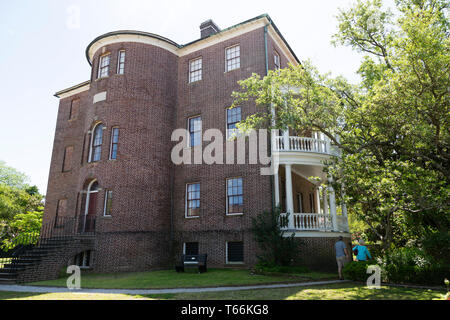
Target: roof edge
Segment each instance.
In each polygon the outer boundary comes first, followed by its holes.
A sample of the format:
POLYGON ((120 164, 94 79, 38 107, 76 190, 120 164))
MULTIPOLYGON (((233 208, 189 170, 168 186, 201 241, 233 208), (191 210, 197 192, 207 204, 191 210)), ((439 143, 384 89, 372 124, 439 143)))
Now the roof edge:
POLYGON ((149 37, 157 39, 165 42, 179 49, 187 47, 191 45, 202 41, 219 35, 230 30, 260 19, 266 18, 271 26, 272 25, 275 31, 284 43, 296 61, 300 64, 302 64, 298 58, 271 18, 267 13, 265 13, 260 15, 229 27, 221 30, 215 34, 189 42, 183 45, 179 45, 179 44, 169 39, 159 35, 151 33, 141 31, 129 30, 121 30, 109 32, 99 36, 90 42, 86 49, 85 54, 88 61, 89 65, 93 65, 89 57, 89 51, 93 44, 100 40, 111 36, 120 35, 136 35, 149 37))
POLYGON ((90 84, 92 82, 89 80, 84 82, 83 82, 73 86, 59 91, 54 94, 55 97, 60 98, 61 98, 60 96, 71 91, 73 91, 77 89, 81 88, 90 84))
POLYGON ((181 46, 175 42, 169 39, 159 35, 147 32, 131 30, 117 30, 119 31, 114 31, 106 33, 97 37, 89 43, 85 51, 85 54, 88 61, 89 65, 93 65, 92 64, 89 57, 89 51, 93 44, 100 40, 111 36, 122 35, 133 35, 144 36, 157 39, 168 43, 176 47, 177 49, 181 48, 181 46))

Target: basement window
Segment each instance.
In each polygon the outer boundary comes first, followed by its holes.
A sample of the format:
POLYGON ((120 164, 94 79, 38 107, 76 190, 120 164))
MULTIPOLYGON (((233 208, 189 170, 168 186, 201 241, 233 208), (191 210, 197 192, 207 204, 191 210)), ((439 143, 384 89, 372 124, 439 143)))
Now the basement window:
POLYGON ((240 264, 244 262, 244 253, 243 242, 241 241, 239 242, 227 242, 226 251, 227 249, 226 259, 226 263, 231 264, 235 263, 236 264, 240 264))
POLYGON ((74 264, 80 267, 81 268, 89 268, 91 263, 91 251, 89 250, 85 251, 84 251, 76 255, 74 259, 74 264))
POLYGON ((183 253, 186 255, 198 255, 199 253, 199 243, 197 242, 188 242, 184 243, 183 253))

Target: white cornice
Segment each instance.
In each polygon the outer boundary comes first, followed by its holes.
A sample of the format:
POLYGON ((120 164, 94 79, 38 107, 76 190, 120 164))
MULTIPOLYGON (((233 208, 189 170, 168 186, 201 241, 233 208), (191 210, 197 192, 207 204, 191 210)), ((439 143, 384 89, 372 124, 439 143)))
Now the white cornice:
POLYGON ((55 93, 55 96, 61 99, 63 99, 74 95, 85 91, 89 90, 90 86, 90 83, 87 83, 81 86, 78 86, 72 89, 70 88, 55 93))
POLYGON ((267 17, 262 17, 259 19, 255 20, 223 30, 206 38, 193 42, 181 47, 177 47, 176 45, 149 35, 139 34, 133 34, 121 33, 107 36, 96 41, 91 44, 88 51, 88 57, 90 61, 98 50, 105 45, 124 42, 129 42, 142 43, 156 46, 164 49, 174 54, 179 57, 181 57, 228 40, 263 27, 268 25, 268 34, 271 37, 291 63, 298 64, 296 59, 284 41, 276 31, 267 17))

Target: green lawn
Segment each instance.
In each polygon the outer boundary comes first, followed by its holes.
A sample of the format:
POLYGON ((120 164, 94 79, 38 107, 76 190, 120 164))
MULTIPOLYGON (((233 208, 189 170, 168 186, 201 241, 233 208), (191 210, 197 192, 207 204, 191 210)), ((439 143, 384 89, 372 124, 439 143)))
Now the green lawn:
MULTIPOLYGON (((284 275, 259 275, 251 274, 249 270, 237 269, 208 269, 208 272, 200 274, 194 269, 189 269, 183 273, 177 273, 173 270, 168 270, 128 273, 100 274, 82 274, 81 279, 81 288, 88 288, 142 289, 161 288, 175 288, 204 287, 263 284, 272 283, 301 282, 328 279, 337 279, 337 275, 333 274, 312 272, 300 274, 294 276, 284 275)), ((66 277, 54 280, 29 283, 29 285, 50 286, 66 286, 66 277)))
MULTIPOLYGON (((161 297, 180 300, 208 300, 212 299, 229 300, 426 300, 439 299, 446 293, 433 290, 382 286, 381 289, 369 289, 364 284, 348 283, 338 283, 336 284, 300 287, 252 290, 200 293, 191 293, 175 294, 170 297, 161 297)), ((154 299, 158 296, 152 296, 154 299)))
POLYGON ((350 283, 339 283, 331 285, 322 285, 303 287, 252 290, 232 291, 209 293, 194 293, 172 294, 150 295, 143 296, 139 295, 84 293, 30 293, 0 292, 0 300, 5 300, 9 299, 18 300, 146 300, 155 299, 196 300, 206 300, 210 299, 227 300, 330 300, 426 300, 441 299, 445 291, 397 287, 388 287, 384 286, 380 289, 370 289, 362 284, 350 283))

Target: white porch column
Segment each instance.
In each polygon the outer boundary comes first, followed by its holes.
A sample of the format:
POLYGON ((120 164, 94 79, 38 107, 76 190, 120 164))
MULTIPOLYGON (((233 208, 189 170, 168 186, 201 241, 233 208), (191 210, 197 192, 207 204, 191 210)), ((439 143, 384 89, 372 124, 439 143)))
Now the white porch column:
POLYGON ((330 199, 330 211, 332 218, 333 229, 334 231, 338 231, 337 216, 336 210, 336 206, 335 193, 333 188, 331 185, 328 187, 328 191, 330 199))
POLYGON ((284 146, 284 150, 290 150, 289 135, 289 128, 285 128, 287 129, 283 130, 283 138, 284 146))
POLYGON ((319 187, 317 187, 315 188, 316 200, 316 213, 319 213, 319 215, 321 211, 320 200, 320 194, 319 187))
POLYGON ((328 201, 327 197, 328 199, 327 189, 325 186, 322 190, 323 196, 323 213, 324 215, 328 215, 329 214, 328 207, 328 201))
POLYGON ((344 200, 344 195, 346 194, 342 194, 342 205, 341 203, 342 211, 342 215, 345 217, 347 217, 347 209, 346 204, 344 200))
POLYGON ((293 217, 294 209, 293 201, 292 180, 291 167, 290 163, 285 165, 286 187, 286 210, 290 215, 289 214, 288 228, 290 229, 294 229, 294 221, 293 217))
POLYGON ((275 202, 275 206, 280 206, 280 198, 279 181, 279 177, 278 173, 276 174, 274 174, 274 184, 275 202))

